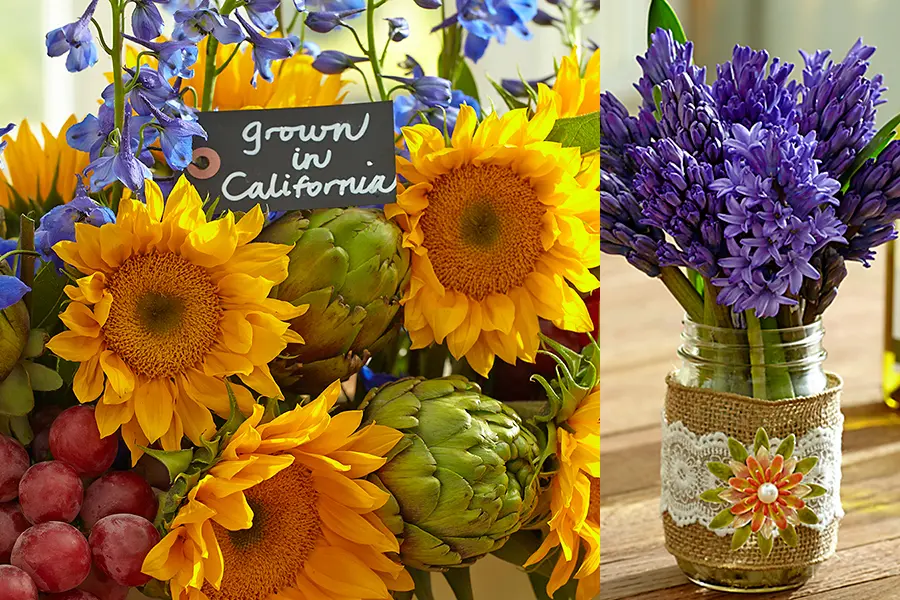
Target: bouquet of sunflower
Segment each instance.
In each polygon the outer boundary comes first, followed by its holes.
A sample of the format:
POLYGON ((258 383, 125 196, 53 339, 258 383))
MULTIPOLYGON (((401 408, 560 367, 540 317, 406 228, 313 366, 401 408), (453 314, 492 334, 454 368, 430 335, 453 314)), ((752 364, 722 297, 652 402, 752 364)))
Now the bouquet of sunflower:
POLYGON ((46 34, 48 56, 65 56, 69 72, 83 71, 107 54, 113 66, 95 114, 70 118, 56 136, 44 126, 41 144, 26 123, 0 130, 5 167, 0 180, 0 599, 122 600, 134 587, 147 596, 174 600, 280 598, 317 600, 432 599, 431 572, 442 572, 459 600, 474 598, 468 567, 490 553, 526 569, 537 597, 591 599, 599 590, 599 397, 596 335, 599 246, 599 51, 580 47, 580 26, 600 8, 590 2, 555 3, 545 12, 532 0, 462 0, 451 16, 439 0, 415 0, 423 10, 440 11, 441 52, 432 76, 411 56, 392 68, 387 51, 410 35, 406 18, 375 14, 389 9, 384 0, 293 0, 110 0, 110 28, 95 19, 98 0, 92 0, 78 19, 46 34), (336 105, 345 102, 354 76, 370 100, 394 102, 397 200, 387 205, 271 211, 263 203, 243 212, 222 211, 182 174, 193 164, 204 111, 336 105), (470 66, 511 29, 525 38, 528 23, 557 28, 572 50, 546 80, 503 79, 492 85, 509 110, 483 109, 470 66), (320 48, 345 31, 360 52, 320 48), (492 397, 517 386, 521 391, 505 402, 492 397))

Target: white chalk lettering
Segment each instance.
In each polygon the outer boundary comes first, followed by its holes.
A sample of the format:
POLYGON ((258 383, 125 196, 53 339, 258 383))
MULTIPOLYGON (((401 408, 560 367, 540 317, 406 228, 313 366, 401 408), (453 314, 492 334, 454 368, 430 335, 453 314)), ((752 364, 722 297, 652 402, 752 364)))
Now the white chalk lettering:
POLYGON ((260 137, 261 133, 261 121, 253 121, 246 126, 242 132, 242 136, 245 142, 255 144, 252 150, 243 149, 243 152, 248 155, 252 156, 258 154, 261 148, 261 141, 260 137))

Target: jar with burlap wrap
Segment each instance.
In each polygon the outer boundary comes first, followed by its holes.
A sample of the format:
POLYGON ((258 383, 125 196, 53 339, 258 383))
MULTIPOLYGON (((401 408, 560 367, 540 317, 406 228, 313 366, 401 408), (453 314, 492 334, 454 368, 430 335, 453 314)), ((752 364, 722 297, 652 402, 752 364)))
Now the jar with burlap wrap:
POLYGON ((699 584, 723 591, 768 592, 798 587, 812 576, 816 568, 836 551, 838 523, 843 515, 840 499, 840 474, 842 418, 840 407, 841 378, 823 370, 822 323, 804 327, 767 331, 766 348, 761 348, 740 329, 720 330, 686 321, 681 347, 682 367, 667 378, 667 393, 662 417, 661 510, 667 549, 690 579, 699 584), (768 357, 766 362, 750 360, 751 355, 768 357))

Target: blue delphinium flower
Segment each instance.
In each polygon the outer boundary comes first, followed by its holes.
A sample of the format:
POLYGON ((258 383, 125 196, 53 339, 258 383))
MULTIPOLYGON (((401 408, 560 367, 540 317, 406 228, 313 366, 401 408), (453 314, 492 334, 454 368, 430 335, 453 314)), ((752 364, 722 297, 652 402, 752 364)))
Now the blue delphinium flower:
MULTIPOLYGON (((106 149, 108 154, 112 154, 112 150, 105 145, 109 135, 115 127, 113 107, 103 103, 98 110, 98 116, 88 114, 82 121, 71 126, 66 133, 67 144, 72 148, 89 153, 91 160, 97 159, 106 149)), ((152 116, 138 116, 131 117, 131 147, 133 152, 138 153, 139 135, 141 128, 152 120, 152 116)), ((156 140, 157 132, 151 128, 146 128, 144 136, 144 142, 139 159, 149 166, 153 164, 154 160, 147 147, 156 140)))
POLYGON ((143 40, 124 34, 125 38, 140 44, 155 53, 159 62, 159 71, 163 78, 168 80, 176 77, 189 78, 193 76, 192 66, 196 63, 198 56, 198 49, 195 43, 188 41, 175 41, 155 42, 143 40))
MULTIPOLYGON (((136 157, 131 148, 131 144, 121 143, 115 153, 104 153, 86 167, 85 172, 93 172, 91 179, 91 191, 98 191, 117 180, 133 191, 143 191, 145 179, 152 179, 152 174, 147 166, 136 157)), ((124 121, 121 140, 131 140, 131 105, 126 103, 124 121)))
POLYGON ((799 109, 800 133, 815 131, 818 142, 816 158, 822 161, 821 168, 835 178, 840 177, 853 161, 857 154, 875 135, 875 108, 886 101, 881 97, 884 90, 882 74, 869 79, 864 76, 875 48, 863 45, 861 38, 852 47, 842 62, 835 64, 828 59, 831 51, 819 51, 812 55, 800 51, 807 66, 803 71, 804 89, 799 109))
POLYGON ((449 106, 452 96, 451 83, 447 80, 439 77, 423 75, 419 77, 405 78, 393 76, 385 76, 386 78, 406 84, 417 100, 428 107, 444 107, 449 106))
POLYGON ((189 165, 192 157, 192 138, 197 136, 207 140, 207 135, 204 129, 197 122, 179 118, 172 118, 151 106, 151 111, 156 120, 153 127, 158 130, 161 148, 167 163, 174 170, 184 170, 189 165))
POLYGON ((5 309, 19 302, 27 293, 31 291, 31 288, 24 284, 18 277, 11 275, 0 275, 0 310, 5 309))
POLYGON ((280 6, 282 0, 246 0, 244 7, 252 23, 267 33, 273 33, 278 27, 278 20, 275 14, 276 9, 280 6))
POLYGON ((79 72, 95 64, 98 59, 98 52, 90 29, 91 19, 99 0, 92 0, 80 18, 76 21, 46 33, 46 45, 48 57, 57 57, 67 53, 66 67, 69 72, 79 72))
POLYGON ((352 56, 336 50, 326 50, 319 53, 312 64, 315 69, 324 74, 339 74, 358 63, 367 61, 369 57, 361 56, 352 56))
POLYGON ((432 31, 437 30, 459 23, 467 32, 463 53, 470 59, 476 62, 482 57, 491 40, 495 39, 501 43, 505 42, 507 29, 511 29, 524 39, 530 39, 531 34, 526 25, 537 15, 537 0, 457 0, 457 12, 437 26, 432 31))
POLYGON ((449 135, 453 132, 460 108, 464 104, 470 106, 475 110, 477 117, 481 117, 480 105, 476 99, 458 90, 452 90, 450 103, 446 106, 428 107, 413 95, 401 95, 393 98, 394 128, 396 134, 400 134, 401 128, 407 126, 422 122, 421 115, 425 115, 427 122, 434 127, 442 131, 446 128, 449 135))
POLYGON ((64 266, 63 262, 52 249, 55 244, 63 240, 75 241, 75 223, 86 223, 98 227, 105 224, 115 222, 115 215, 112 210, 99 204, 88 196, 80 175, 74 199, 68 203, 57 206, 41 217, 39 225, 35 233, 35 248, 41 255, 42 260, 54 263, 60 270, 64 266))
POLYGON ((362 367, 360 374, 360 379, 362 384, 367 391, 381 386, 398 379, 399 378, 389 373, 376 372, 367 365, 362 367))
POLYGON ((408 21, 402 17, 389 17, 385 19, 389 24, 389 30, 388 37, 395 42, 399 42, 405 39, 409 36, 410 32, 408 21))
POLYGON ((731 138, 726 141, 726 176, 715 181, 711 187, 726 201, 718 217, 727 225, 724 232, 729 255, 718 260, 724 274, 711 281, 722 289, 718 301, 739 311, 753 309, 758 317, 776 316, 781 305, 795 305, 805 279, 818 279, 821 275, 810 263, 814 253, 830 243, 843 243, 846 227, 834 213, 840 184, 825 173, 820 173, 815 158, 815 134, 801 136, 796 125, 785 127, 778 125, 766 127, 757 122, 750 130, 739 124, 734 125, 731 138))
MULTIPOLYGON (((15 125, 14 123, 10 123, 4 127, 0 127, 0 138, 2 138, 8 134, 14 129, 15 125)), ((0 139, 0 156, 7 145, 7 141, 0 139)))
POLYGON ((240 25, 234 21, 222 15, 215 9, 209 7, 209 0, 202 0, 197 9, 184 9, 175 12, 174 17, 176 24, 173 34, 173 39, 198 42, 208 35, 211 35, 222 44, 232 44, 242 41, 245 37, 240 25))
POLYGON ((132 30, 135 36, 144 40, 153 40, 163 32, 164 24, 162 16, 156 6, 156 3, 165 3, 169 0, 135 0, 135 5, 131 16, 132 24, 132 30))
POLYGON ((764 51, 756 51, 747 47, 735 46, 731 61, 719 65, 717 70, 718 78, 712 85, 712 93, 717 102, 720 116, 726 124, 739 123, 748 128, 758 122, 766 124, 782 124, 791 123, 795 120, 797 111, 797 95, 802 87, 795 81, 787 81, 794 67, 793 64, 780 62, 778 58, 773 59, 767 71, 769 55, 764 51))
POLYGON ((304 24, 310 29, 318 33, 328 33, 342 25, 342 21, 351 18, 366 9, 354 9, 352 10, 334 12, 326 11, 312 11, 308 13, 304 24))
POLYGON ((300 47, 300 41, 297 36, 291 35, 285 38, 268 38, 262 35, 238 14, 235 15, 247 32, 249 41, 252 45, 252 54, 255 67, 254 74, 251 81, 255 87, 257 74, 261 75, 264 80, 270 82, 275 78, 270 64, 274 61, 287 59, 296 54, 300 47))
POLYGON ((524 98, 529 96, 529 92, 527 86, 533 90, 537 90, 538 84, 549 82, 555 75, 551 75, 541 79, 537 79, 524 81, 521 78, 517 79, 501 79, 500 83, 502 88, 508 92, 513 96, 519 98, 524 98))
POLYGON ((644 101, 644 107, 652 112, 655 108, 655 103, 653 95, 653 88, 665 81, 670 80, 680 73, 685 73, 698 85, 705 85, 706 68, 699 68, 692 64, 693 43, 689 42, 684 44, 675 41, 669 30, 658 28, 651 36, 651 43, 646 53, 636 58, 642 69, 643 75, 634 87, 640 94, 644 101))
MULTIPOLYGON (((138 115, 150 116, 150 105, 160 109, 170 102, 178 100, 178 93, 161 73, 148 65, 141 65, 140 70, 136 75, 133 69, 126 68, 123 77, 124 85, 131 86, 126 95, 126 100, 131 103, 138 115), (132 79, 137 76, 137 84, 131 85, 132 79)), ((112 83, 103 90, 101 96, 111 107, 114 103, 115 89, 112 83)))

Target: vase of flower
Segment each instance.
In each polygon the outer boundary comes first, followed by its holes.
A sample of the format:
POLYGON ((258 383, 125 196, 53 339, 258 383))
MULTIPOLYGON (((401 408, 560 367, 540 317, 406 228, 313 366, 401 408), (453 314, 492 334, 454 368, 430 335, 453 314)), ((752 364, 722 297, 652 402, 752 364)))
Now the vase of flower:
POLYGON ((669 376, 662 428, 661 508, 667 548, 687 576, 696 583, 716 590, 769 592, 801 586, 835 550, 839 519, 843 516, 839 496, 842 417, 839 409, 840 377, 825 372, 822 321, 805 326, 761 330, 711 327, 686 319, 680 349, 681 367, 669 376))

